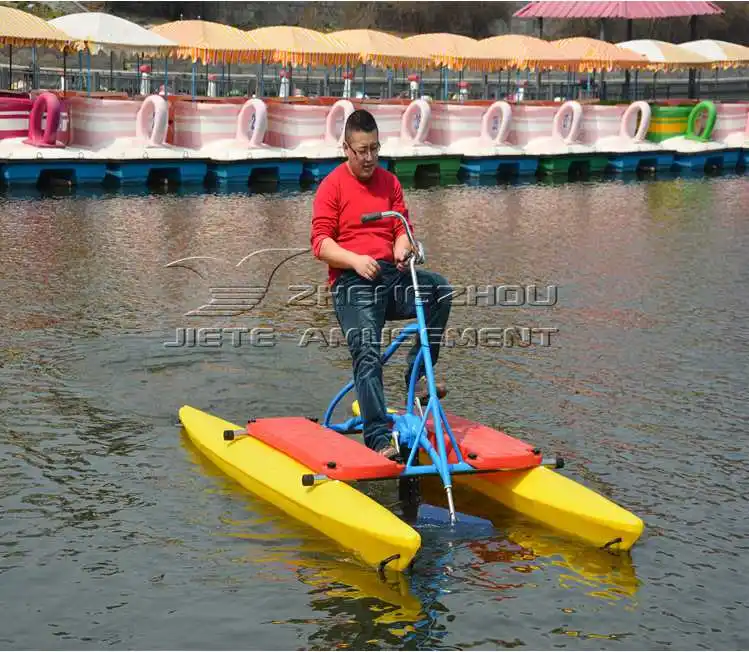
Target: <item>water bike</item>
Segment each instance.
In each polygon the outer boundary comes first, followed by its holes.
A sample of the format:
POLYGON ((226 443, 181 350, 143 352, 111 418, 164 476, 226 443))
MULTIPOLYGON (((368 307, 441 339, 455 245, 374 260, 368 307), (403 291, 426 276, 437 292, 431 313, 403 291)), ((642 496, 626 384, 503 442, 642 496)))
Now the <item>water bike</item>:
POLYGON ((343 387, 330 403, 321 420, 313 417, 250 417, 243 427, 186 405, 179 409, 180 423, 198 449, 229 476, 250 491, 338 542, 369 565, 403 571, 409 567, 421 546, 421 536, 415 528, 350 483, 378 480, 397 480, 401 487, 410 487, 424 476, 438 476, 444 489, 447 504, 445 526, 453 527, 466 516, 456 512, 452 489, 454 481, 464 483, 513 510, 590 545, 611 550, 630 550, 645 528, 642 520, 598 493, 556 472, 565 465, 560 457, 544 457, 537 447, 481 424, 445 412, 438 396, 428 341, 424 309, 416 274, 416 265, 425 263, 424 248, 414 237, 404 216, 394 210, 363 215, 362 223, 394 216, 404 224, 412 250, 408 260, 413 286, 417 321, 407 325, 381 356, 385 365, 402 343, 413 334, 419 334, 420 348, 411 375, 406 407, 387 409, 395 444, 400 458, 389 460, 349 435, 362 432, 362 420, 356 400, 352 404, 352 416, 344 422, 332 423, 334 409, 354 386, 353 380, 343 387), (423 361, 429 395, 425 406, 415 395, 416 377, 423 361))

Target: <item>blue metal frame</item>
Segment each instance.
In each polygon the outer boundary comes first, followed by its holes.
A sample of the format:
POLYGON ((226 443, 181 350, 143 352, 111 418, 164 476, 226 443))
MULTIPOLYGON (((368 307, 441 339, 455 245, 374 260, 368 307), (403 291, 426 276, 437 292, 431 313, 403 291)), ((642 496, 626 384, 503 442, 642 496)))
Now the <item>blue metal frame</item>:
MULTIPOLYGON (((417 321, 407 325, 380 357, 384 366, 406 338, 417 332, 420 337, 420 349, 413 366, 409 384, 408 399, 404 412, 400 414, 387 414, 395 429, 404 439, 410 439, 410 451, 400 478, 427 475, 439 475, 447 491, 452 513, 451 475, 455 473, 475 473, 477 469, 465 461, 451 429, 437 394, 433 365, 427 332, 423 303, 418 288, 414 266, 417 258, 423 262, 423 253, 413 253, 409 260, 414 288, 417 321), (415 389, 418 371, 423 361, 430 397, 422 416, 415 413, 415 389), (437 447, 436 451, 428 437, 426 423, 431 414, 437 447), (417 451, 423 448, 432 460, 432 465, 418 465, 417 451), (446 433, 458 460, 454 463, 448 462, 445 440, 446 433)), ((342 423, 331 423, 332 414, 336 406, 354 386, 353 379, 337 393, 324 413, 323 426, 344 434, 362 430, 362 416, 353 417, 342 423)), ((400 217, 403 222, 415 252, 421 249, 412 240, 410 230, 403 216, 393 210, 362 217, 364 221, 390 216, 400 217)))

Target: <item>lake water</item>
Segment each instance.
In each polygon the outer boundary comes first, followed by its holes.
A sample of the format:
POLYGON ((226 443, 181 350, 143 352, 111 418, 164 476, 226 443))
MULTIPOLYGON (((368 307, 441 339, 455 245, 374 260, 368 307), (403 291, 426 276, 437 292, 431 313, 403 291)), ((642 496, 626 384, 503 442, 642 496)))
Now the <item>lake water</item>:
MULTIPOLYGON (((185 316, 210 303, 212 286, 262 284, 278 261, 278 252, 261 253, 237 268, 236 263, 257 248, 308 246, 312 192, 4 194, 0 198, 0 604, 0 645, 17 649, 231 649, 390 648, 740 649, 747 648, 749 525, 747 370, 749 366, 749 183, 745 176, 406 189, 406 197, 430 267, 458 286, 556 286, 555 306, 492 306, 470 291, 455 300, 449 325, 459 334, 443 352, 437 369, 451 387, 445 407, 565 456, 565 473, 643 517, 647 529, 629 556, 599 552, 549 532, 463 491, 457 505, 493 517, 495 532, 476 536, 428 529, 412 573, 380 579, 333 543, 245 492, 199 456, 177 426, 177 408, 186 403, 239 423, 251 416, 320 415, 351 373, 346 347, 319 343, 337 322, 322 296, 288 304, 290 283, 307 287, 325 282, 325 267, 305 253, 280 267, 262 304, 242 316, 185 316), (167 346, 184 327, 273 328, 275 345, 167 346), (497 339, 466 345, 465 328, 551 328, 549 342, 496 346, 497 339), (166 264, 190 256, 212 256, 189 269, 166 264)), ((366 489, 389 506, 396 501, 395 488, 384 483, 366 489)), ((387 391, 399 392, 400 360, 387 371, 387 391)))

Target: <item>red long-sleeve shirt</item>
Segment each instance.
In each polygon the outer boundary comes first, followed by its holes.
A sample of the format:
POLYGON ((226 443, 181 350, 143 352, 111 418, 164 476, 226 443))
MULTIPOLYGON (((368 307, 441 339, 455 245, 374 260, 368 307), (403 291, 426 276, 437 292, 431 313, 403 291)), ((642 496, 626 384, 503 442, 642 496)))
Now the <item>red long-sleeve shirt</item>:
MULTIPOLYGON (((314 255, 318 257, 322 241, 329 237, 342 247, 357 254, 368 255, 375 259, 394 262, 393 249, 396 240, 405 230, 399 218, 389 217, 365 223, 361 223, 361 216, 366 213, 394 210, 404 215, 413 233, 408 210, 404 202, 401 184, 395 175, 378 166, 367 183, 360 181, 350 170, 345 162, 336 168, 320 183, 314 199, 311 232, 311 245, 314 255)), ((328 280, 331 287, 343 270, 329 266, 328 280)))

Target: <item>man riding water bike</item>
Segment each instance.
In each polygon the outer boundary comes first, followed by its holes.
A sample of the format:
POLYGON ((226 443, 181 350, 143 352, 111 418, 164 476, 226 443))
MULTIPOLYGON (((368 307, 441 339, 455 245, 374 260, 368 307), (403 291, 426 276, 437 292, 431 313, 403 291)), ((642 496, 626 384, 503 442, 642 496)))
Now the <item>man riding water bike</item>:
MULTIPOLYGON (((384 393, 380 343, 385 321, 416 318, 414 294, 407 262, 411 247, 402 222, 394 216, 362 224, 361 216, 367 213, 395 210, 404 216, 413 232, 401 185, 396 176, 377 165, 380 146, 377 124, 372 114, 364 110, 356 110, 346 120, 343 146, 347 160, 332 171, 321 183, 314 198, 311 237, 312 254, 329 265, 328 281, 331 288, 336 316, 343 331, 352 357, 354 381, 362 418, 364 444, 392 460, 399 455, 392 442, 384 393)), ((418 269, 417 276, 419 291, 423 300, 432 361, 437 364, 441 339, 448 320, 451 306, 451 289, 446 279, 438 273, 418 269)), ((408 354, 405 381, 407 394, 413 365, 419 350, 419 335, 408 354)), ((417 378, 416 396, 423 402, 429 398, 422 363, 417 378)), ((446 393, 446 387, 440 383, 436 388, 441 399, 446 393)))

